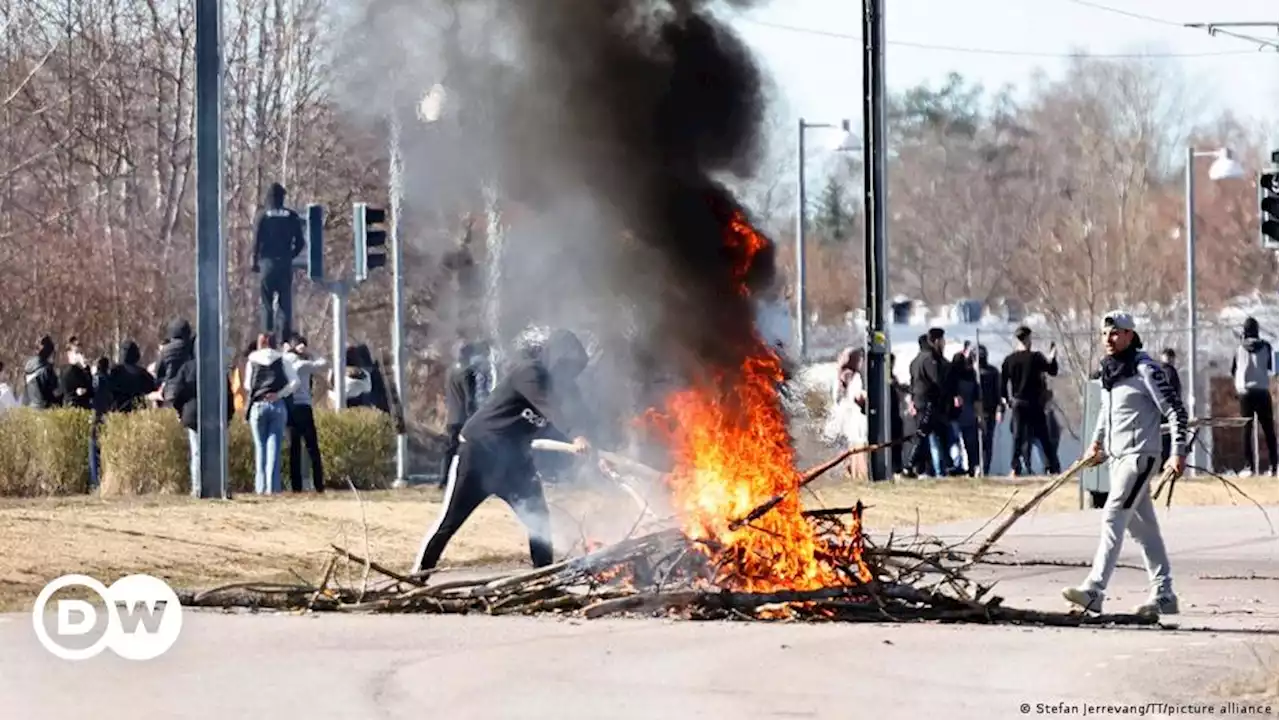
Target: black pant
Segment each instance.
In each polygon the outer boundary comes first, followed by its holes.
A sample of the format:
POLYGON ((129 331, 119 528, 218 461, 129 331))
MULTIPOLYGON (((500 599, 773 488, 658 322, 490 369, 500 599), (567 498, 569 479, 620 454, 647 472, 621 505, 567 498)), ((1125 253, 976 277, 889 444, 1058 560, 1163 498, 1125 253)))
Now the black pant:
POLYGON ((1261 425, 1264 441, 1268 451, 1269 469, 1274 472, 1277 466, 1277 440, 1272 402, 1269 394, 1265 389, 1248 390, 1239 397, 1240 416, 1249 418, 1244 428, 1245 447, 1251 471, 1256 474, 1258 470, 1258 459, 1254 452, 1254 421, 1261 425))
POLYGON ((275 305, 278 304, 280 319, 280 334, 276 336, 279 341, 286 341, 291 337, 293 330, 292 286, 293 270, 291 263, 283 261, 264 263, 261 269, 261 297, 262 333, 273 334, 276 328, 275 305))
POLYGON ((464 425, 458 424, 451 424, 447 426, 447 444, 443 455, 440 469, 439 482, 442 486, 446 484, 448 479, 450 465, 459 448, 459 442, 461 430, 464 425))
POLYGON ((290 479, 293 492, 301 492, 303 488, 301 452, 303 443, 305 443, 309 458, 315 491, 324 492, 324 483, 322 463, 312 406, 303 404, 290 404, 289 412, 290 460, 290 479))
POLYGON ((496 443, 489 445, 462 439, 446 485, 443 511, 432 529, 427 532, 415 563, 415 571, 431 570, 436 566, 448 542, 479 505, 491 495, 496 495, 507 503, 525 526, 529 536, 530 554, 534 567, 542 567, 551 564, 553 559, 549 512, 542 489, 527 449, 496 443))
POLYGON ((1012 461, 1014 474, 1021 475, 1030 470, 1030 444, 1033 440, 1039 444, 1045 459, 1046 472, 1055 475, 1061 472, 1056 444, 1049 430, 1046 412, 1043 406, 1029 401, 1015 400, 1012 405, 1013 445, 1012 461), (1022 467, 1026 458, 1026 468, 1022 467))
POLYGON ((989 475, 993 454, 994 433, 996 426, 995 419, 990 417, 979 420, 982 446, 981 470, 983 475, 989 475))

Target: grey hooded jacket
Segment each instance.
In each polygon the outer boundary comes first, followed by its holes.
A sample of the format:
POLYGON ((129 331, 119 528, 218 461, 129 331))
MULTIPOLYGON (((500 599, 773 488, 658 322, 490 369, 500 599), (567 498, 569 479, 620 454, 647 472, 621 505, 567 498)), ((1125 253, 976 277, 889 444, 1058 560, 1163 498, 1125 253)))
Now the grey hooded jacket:
POLYGON ((1102 446, 1107 455, 1113 458, 1137 454, 1158 457, 1162 454, 1162 428, 1166 422, 1171 426, 1172 447, 1171 451, 1174 456, 1185 457, 1188 434, 1188 414, 1181 398, 1168 381, 1159 364, 1144 352, 1137 352, 1135 372, 1115 380, 1109 391, 1104 384, 1093 440, 1102 446))

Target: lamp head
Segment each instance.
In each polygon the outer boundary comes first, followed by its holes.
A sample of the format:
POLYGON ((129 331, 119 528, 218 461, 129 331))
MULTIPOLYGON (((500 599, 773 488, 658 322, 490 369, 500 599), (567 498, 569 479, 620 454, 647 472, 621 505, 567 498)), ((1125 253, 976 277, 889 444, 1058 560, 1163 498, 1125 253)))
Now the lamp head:
POLYGON ((1242 179, 1245 175, 1245 171, 1241 164, 1234 159, 1230 150, 1224 148, 1218 151, 1217 156, 1211 165, 1208 172, 1209 178, 1213 181, 1242 179))

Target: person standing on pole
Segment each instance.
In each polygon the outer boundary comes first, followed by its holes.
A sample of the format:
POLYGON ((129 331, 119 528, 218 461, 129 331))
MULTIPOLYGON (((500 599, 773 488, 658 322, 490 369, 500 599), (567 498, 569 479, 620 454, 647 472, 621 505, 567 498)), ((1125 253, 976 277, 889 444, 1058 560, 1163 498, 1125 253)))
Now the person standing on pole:
POLYGON ((278 342, 286 341, 293 333, 292 282, 294 260, 306 246, 301 218, 296 212, 283 206, 287 190, 279 183, 273 183, 268 192, 266 208, 258 220, 253 249, 251 270, 261 276, 262 332, 276 336, 278 342), (280 333, 276 334, 275 314, 276 305, 280 313, 280 333))
POLYGON ((1083 585, 1062 590, 1064 599, 1088 612, 1101 613, 1107 587, 1117 565, 1126 529, 1140 545, 1151 586, 1148 600, 1134 609, 1137 614, 1171 615, 1179 613, 1178 600, 1173 591, 1170 564, 1149 487, 1159 473, 1162 428, 1167 422, 1172 428, 1172 453, 1163 470, 1179 477, 1186 469, 1188 414, 1181 397, 1176 393, 1158 363, 1141 350, 1142 344, 1131 314, 1114 311, 1104 317, 1101 328, 1106 356, 1101 360, 1099 378, 1102 390, 1093 441, 1082 459, 1093 466, 1109 460, 1110 487, 1104 507, 1100 540, 1090 573, 1083 585))

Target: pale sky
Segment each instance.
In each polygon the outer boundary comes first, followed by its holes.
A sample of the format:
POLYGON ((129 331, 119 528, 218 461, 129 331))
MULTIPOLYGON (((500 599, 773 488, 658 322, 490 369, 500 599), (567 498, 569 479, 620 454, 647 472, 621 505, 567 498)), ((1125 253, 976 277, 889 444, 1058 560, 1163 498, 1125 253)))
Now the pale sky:
MULTIPOLYGON (((894 90, 926 82, 939 87, 948 72, 955 71, 994 90, 1007 83, 1024 85, 1037 67, 1056 77, 1066 65, 1063 55, 1082 50, 1094 54, 1176 55, 1168 60, 1181 65, 1209 116, 1224 108, 1275 126, 1280 122, 1280 55, 1270 49, 1259 52, 1253 43, 1180 27, 1181 23, 1242 21, 1273 22, 1280 20, 1280 2, 1273 0, 930 0, 886 0, 886 84, 894 90)), ((791 113, 817 122, 834 122, 843 117, 859 118, 861 85, 860 0, 780 0, 732 22, 747 42, 757 49, 785 94, 791 113)), ((1275 40, 1276 30, 1261 28, 1237 31, 1275 40)))

